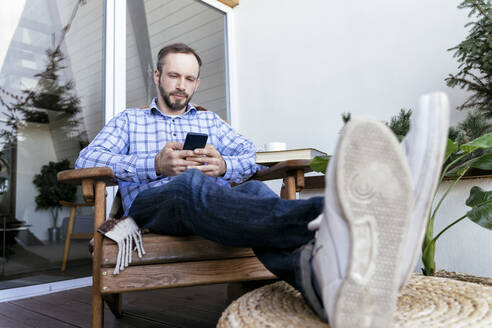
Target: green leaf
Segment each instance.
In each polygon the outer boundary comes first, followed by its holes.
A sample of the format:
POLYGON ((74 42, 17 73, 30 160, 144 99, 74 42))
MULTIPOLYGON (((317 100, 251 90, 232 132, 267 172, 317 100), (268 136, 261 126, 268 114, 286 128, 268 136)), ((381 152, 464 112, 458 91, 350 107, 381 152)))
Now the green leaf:
POLYGON ((490 154, 485 154, 475 158, 469 160, 455 167, 451 170, 449 170, 446 174, 446 176, 453 176, 460 175, 464 170, 468 170, 470 168, 476 168, 484 170, 492 170, 492 153, 488 153, 490 154))
POLYGON ((468 198, 465 203, 468 207, 472 207, 478 206, 483 203, 491 199, 492 199, 492 191, 485 191, 481 188, 477 186, 475 186, 471 188, 469 197, 468 198))
POLYGON ((486 170, 492 170, 492 154, 486 154, 472 160, 470 165, 471 167, 486 170))
POLYGON ((310 167, 313 171, 318 172, 325 174, 326 172, 327 166, 329 162, 331 156, 325 155, 323 156, 315 156, 311 162, 310 165, 310 167))
POLYGON ((492 147, 492 132, 491 132, 469 142, 460 146, 460 148, 464 151, 468 153, 470 153, 477 149, 480 149, 492 147))
POLYGON ((472 221, 487 229, 492 230, 492 191, 485 191, 479 187, 475 186, 470 190, 469 198, 466 201, 466 205, 472 208, 471 210, 467 212, 467 217, 472 221))
POLYGON ((458 151, 458 144, 454 142, 450 139, 448 137, 447 144, 445 155, 444 162, 446 162, 450 156, 454 153, 458 151))

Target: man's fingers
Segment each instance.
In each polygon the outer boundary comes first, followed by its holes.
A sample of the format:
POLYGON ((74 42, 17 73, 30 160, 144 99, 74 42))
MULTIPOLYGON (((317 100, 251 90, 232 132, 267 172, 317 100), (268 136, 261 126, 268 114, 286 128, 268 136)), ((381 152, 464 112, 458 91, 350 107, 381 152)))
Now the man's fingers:
POLYGON ((179 154, 181 158, 192 157, 194 156, 194 152, 190 150, 181 150, 183 151, 179 151, 179 154))
POLYGON ((167 142, 164 148, 167 149, 178 150, 182 150, 183 146, 183 143, 177 142, 167 142))
POLYGON ((186 167, 193 166, 197 166, 197 162, 189 160, 181 159, 175 161, 174 164, 176 166, 182 166, 186 167))
POLYGON ((198 148, 193 151, 195 156, 201 156, 205 155, 206 156, 208 155, 208 151, 204 148, 198 148))
POLYGON ((189 157, 184 158, 189 161, 193 161, 201 163, 203 163, 203 161, 205 157, 201 156, 200 157, 198 156, 193 156, 189 157))
POLYGON ((216 157, 219 155, 220 155, 213 145, 207 144, 205 148, 196 149, 194 150, 195 154, 200 155, 204 155, 212 157, 216 157))
POLYGON ((192 157, 188 157, 185 159, 189 160, 194 161, 198 163, 205 164, 205 163, 209 163, 213 162, 213 158, 209 157, 200 157, 194 156, 192 157))
POLYGON ((218 158, 212 157, 194 157, 192 158, 186 158, 188 159, 200 164, 200 165, 209 166, 219 167, 220 165, 220 161, 218 158))
POLYGON ((195 168, 199 170, 204 173, 210 172, 214 172, 218 171, 218 166, 214 165, 198 165, 200 166, 188 167, 188 169, 193 168, 195 168))
POLYGON ((203 166, 197 165, 190 165, 186 167, 186 170, 193 169, 197 169, 201 171, 201 169, 199 169, 203 166))
POLYGON ((184 159, 188 157, 193 157, 194 155, 193 151, 187 150, 170 150, 169 156, 172 158, 177 158, 184 159))

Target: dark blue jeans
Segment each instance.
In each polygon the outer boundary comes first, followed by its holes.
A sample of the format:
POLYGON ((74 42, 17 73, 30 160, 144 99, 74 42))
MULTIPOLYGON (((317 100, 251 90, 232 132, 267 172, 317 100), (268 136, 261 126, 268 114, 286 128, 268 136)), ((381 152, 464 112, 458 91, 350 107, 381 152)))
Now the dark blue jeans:
POLYGON ((299 248, 314 238, 314 232, 307 230, 307 224, 323 211, 323 197, 316 197, 306 200, 285 200, 280 198, 261 181, 249 181, 235 187, 223 186, 217 184, 198 170, 187 170, 166 184, 139 193, 129 210, 129 214, 141 228, 146 228, 155 233, 179 236, 194 234, 228 246, 251 247, 260 261, 273 273, 295 287, 300 288, 295 275, 299 268, 299 248))

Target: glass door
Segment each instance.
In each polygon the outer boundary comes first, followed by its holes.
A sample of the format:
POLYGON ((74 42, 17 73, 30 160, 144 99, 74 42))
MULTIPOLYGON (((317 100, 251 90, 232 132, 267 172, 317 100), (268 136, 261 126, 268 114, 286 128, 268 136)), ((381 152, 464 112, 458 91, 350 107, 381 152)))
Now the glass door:
MULTIPOLYGON (((90 275, 90 258, 87 248, 88 239, 71 241, 67 268, 63 273, 60 269, 68 223, 69 209, 58 204, 60 200, 81 202, 80 191, 59 186, 54 179, 58 170, 72 167, 79 152, 97 133, 104 124, 103 107, 103 44, 104 38, 103 17, 104 1, 62 0, 2 1, 1 8, 3 38, 0 45, 0 289, 57 281, 90 275)), ((92 209, 88 207, 77 210, 74 231, 80 233, 92 233, 92 209)))
POLYGON ((127 0, 126 39, 126 107, 146 107, 157 94, 153 80, 153 71, 156 66, 156 60, 157 54, 162 47, 174 43, 185 43, 196 51, 202 60, 202 64, 200 76, 201 83, 191 102, 216 113, 224 119, 229 120, 227 95, 226 16, 224 12, 198 0, 127 0))

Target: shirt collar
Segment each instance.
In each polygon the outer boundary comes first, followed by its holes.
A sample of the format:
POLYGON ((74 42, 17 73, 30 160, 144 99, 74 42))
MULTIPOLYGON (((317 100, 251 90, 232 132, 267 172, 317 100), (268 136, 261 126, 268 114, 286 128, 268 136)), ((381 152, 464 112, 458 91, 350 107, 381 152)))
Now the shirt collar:
POLYGON ((197 110, 193 104, 189 103, 186 110, 183 114, 177 116, 173 116, 167 115, 161 112, 158 107, 157 104, 157 98, 153 98, 149 106, 148 111, 150 113, 158 114, 162 115, 167 118, 176 117, 187 117, 194 114, 197 110))

